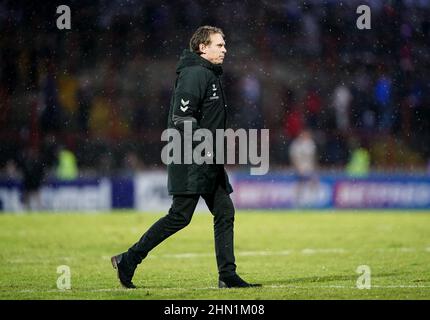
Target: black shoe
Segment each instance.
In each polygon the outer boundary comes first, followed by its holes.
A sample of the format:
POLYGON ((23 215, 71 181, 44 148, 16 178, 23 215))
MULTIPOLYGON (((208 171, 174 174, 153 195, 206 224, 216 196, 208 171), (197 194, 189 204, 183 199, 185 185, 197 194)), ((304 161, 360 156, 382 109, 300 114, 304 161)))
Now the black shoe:
POLYGON ((248 283, 242 279, 237 275, 232 275, 234 276, 224 277, 220 277, 219 280, 219 288, 243 288, 256 287, 260 287, 263 285, 259 284, 252 284, 248 283))
POLYGON ((134 274, 134 272, 135 268, 132 267, 127 264, 124 258, 124 254, 119 254, 119 255, 111 257, 111 261, 113 268, 117 270, 117 276, 121 284, 124 288, 131 289, 135 289, 136 287, 131 281, 134 274))

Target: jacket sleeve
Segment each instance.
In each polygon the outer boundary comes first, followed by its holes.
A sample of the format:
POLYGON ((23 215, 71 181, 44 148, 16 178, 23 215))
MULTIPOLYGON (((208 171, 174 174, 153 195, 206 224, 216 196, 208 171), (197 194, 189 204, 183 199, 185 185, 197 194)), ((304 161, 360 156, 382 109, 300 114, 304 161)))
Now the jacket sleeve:
POLYGON ((201 106, 205 96, 206 86, 206 76, 204 70, 199 66, 184 68, 179 75, 174 93, 174 97, 172 119, 174 126, 179 130, 184 130, 184 121, 191 121, 193 130, 200 128, 199 121, 199 115, 201 106))

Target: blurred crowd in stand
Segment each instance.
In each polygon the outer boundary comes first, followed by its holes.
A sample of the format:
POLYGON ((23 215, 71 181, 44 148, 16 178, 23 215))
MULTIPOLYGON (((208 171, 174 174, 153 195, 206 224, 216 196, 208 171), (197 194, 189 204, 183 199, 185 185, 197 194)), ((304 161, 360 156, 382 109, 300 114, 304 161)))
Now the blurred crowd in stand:
MULTIPOLYGON (((65 158, 84 175, 107 175, 128 174, 136 170, 163 168, 160 155, 163 144, 159 136, 166 127, 170 96, 175 78, 175 65, 182 50, 187 47, 190 36, 198 26, 205 24, 220 26, 226 35, 227 51, 223 78, 230 114, 230 128, 270 128, 270 169, 284 169, 293 166, 291 147, 295 139, 306 137, 308 146, 311 139, 318 170, 342 170, 353 167, 361 153, 374 171, 417 172, 426 170, 430 157, 430 1, 305 1, 174 1, 165 3, 158 1, 64 1, 71 9, 71 30, 59 30, 56 26, 56 6, 49 1, 43 4, 25 1, 0 1, 0 171, 2 175, 25 175, 28 170, 61 176, 61 151, 70 152, 65 158), (371 30, 358 30, 356 7, 367 3, 371 9, 371 30)), ((75 177, 79 174, 73 167, 65 177, 75 177)))

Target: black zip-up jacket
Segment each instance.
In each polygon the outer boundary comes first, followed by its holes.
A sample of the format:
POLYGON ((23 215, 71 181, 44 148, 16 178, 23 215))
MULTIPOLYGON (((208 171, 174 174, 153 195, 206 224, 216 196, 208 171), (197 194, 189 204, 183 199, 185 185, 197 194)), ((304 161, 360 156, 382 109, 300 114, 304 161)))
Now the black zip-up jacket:
MULTIPOLYGON (((214 192, 219 179, 218 174, 224 175, 223 181, 225 189, 229 194, 233 191, 229 182, 228 177, 222 164, 216 164, 216 144, 215 140, 216 134, 216 129, 226 129, 227 106, 220 78, 223 71, 221 66, 213 64, 197 54, 186 49, 181 56, 176 69, 177 77, 170 105, 168 124, 168 128, 173 128, 181 132, 182 152, 184 152, 184 122, 189 121, 192 125, 193 132, 198 129, 209 129, 212 133, 213 139, 213 153, 207 156, 213 157, 213 164, 196 164, 193 159, 191 164, 185 164, 183 155, 181 164, 168 164, 168 190, 170 195, 181 194, 202 194, 214 192)), ((199 142, 193 142, 193 149, 199 142)))

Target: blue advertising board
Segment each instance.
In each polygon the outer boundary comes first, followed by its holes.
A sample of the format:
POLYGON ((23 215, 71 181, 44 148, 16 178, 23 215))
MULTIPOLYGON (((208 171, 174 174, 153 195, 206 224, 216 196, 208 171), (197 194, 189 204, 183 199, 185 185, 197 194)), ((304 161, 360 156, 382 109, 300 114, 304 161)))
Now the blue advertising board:
MULTIPOLYGON (((381 175, 364 178, 352 178, 336 175, 323 175, 309 179, 303 179, 290 174, 281 173, 255 176, 233 172, 230 175, 234 191, 231 195, 237 209, 280 209, 301 208, 305 209, 350 208, 367 208, 430 209, 430 176, 399 176, 381 175)), ((62 211, 99 211, 124 208, 145 211, 164 211, 171 206, 171 198, 167 193, 166 183, 167 177, 164 171, 152 172, 140 173, 133 177, 124 177, 89 179, 80 179, 68 182, 63 182, 52 180, 48 181, 41 186, 39 197, 41 210, 62 211)), ((22 194, 22 187, 20 181, 12 180, 0 180, 0 210, 12 212, 17 211, 23 211, 22 194)), ((197 209, 204 209, 200 204, 197 209)))

